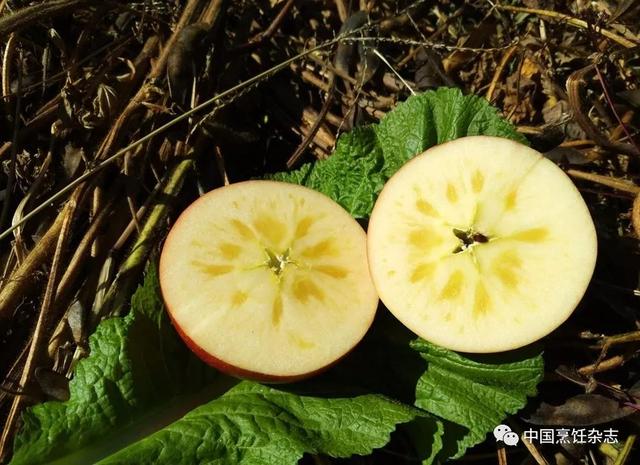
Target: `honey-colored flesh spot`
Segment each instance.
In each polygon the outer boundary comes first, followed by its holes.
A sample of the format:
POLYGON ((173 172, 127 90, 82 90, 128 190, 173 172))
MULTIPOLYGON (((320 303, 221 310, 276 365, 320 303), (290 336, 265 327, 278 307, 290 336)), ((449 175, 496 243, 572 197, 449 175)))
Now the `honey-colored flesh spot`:
POLYGON ((542 227, 538 227, 521 231, 510 236, 510 238, 519 241, 536 243, 541 242, 547 239, 549 232, 546 228, 542 227))
POLYGON ((302 349, 308 349, 313 348, 316 344, 303 338, 292 332, 288 332, 289 337, 295 345, 302 349))
POLYGON ((284 238, 286 231, 286 225, 270 215, 259 215, 254 221, 254 226, 260 233, 264 237, 273 245, 279 245, 284 238))
POLYGON ((221 254, 224 258, 228 260, 232 260, 238 257, 241 251, 242 250, 240 246, 230 243, 221 243, 218 248, 221 254))
POLYGON ((307 303, 310 298, 316 298, 317 300, 324 301, 324 295, 323 291, 307 278, 298 278, 293 282, 292 287, 293 294, 296 299, 302 303, 307 303))
POLYGON ((517 191, 514 189, 507 194, 504 200, 504 208, 507 212, 514 209, 516 205, 517 191))
POLYGON ((518 277, 513 270, 508 268, 502 267, 497 267, 494 271, 506 287, 513 289, 517 287, 518 283, 518 277))
POLYGON ((512 249, 506 251, 502 253, 497 257, 496 262, 504 265, 510 267, 519 267, 522 265, 522 261, 519 256, 516 250, 512 249))
POLYGON ((216 277, 221 275, 226 274, 232 271, 234 267, 232 265, 214 264, 209 264, 197 261, 192 262, 196 267, 201 269, 205 273, 213 277, 216 277))
POLYGON ((426 228, 420 228, 422 229, 417 229, 410 232, 408 241, 410 245, 422 249, 426 249, 440 245, 443 241, 442 237, 434 233, 430 230, 426 228))
POLYGON ((326 239, 306 248, 301 251, 301 256, 306 258, 311 259, 319 258, 325 256, 331 256, 336 254, 335 244, 332 239, 326 239))
POLYGON ((451 300, 457 298, 460 294, 462 287, 464 276, 462 271, 456 269, 450 276, 447 282, 443 288, 440 294, 440 299, 447 300, 451 300))
POLYGON ((272 307, 272 324, 275 326, 279 325, 282 316, 283 306, 282 302, 282 298, 279 291, 274 300, 272 307))
POLYGON ((515 250, 509 250, 499 255, 495 260, 492 266, 492 270, 506 287, 513 289, 516 288, 519 282, 518 269, 522 266, 522 261, 515 250))
POLYGON ((484 185, 484 177, 482 173, 480 171, 476 170, 473 174, 471 179, 472 189, 474 193, 479 193, 482 189, 484 185))
POLYGON ((490 302, 490 298, 482 282, 479 282, 476 287, 474 296, 473 315, 474 317, 478 317, 486 314, 489 308, 490 302))
POLYGON ((458 200, 458 194, 456 189, 454 185, 450 183, 447 184, 446 195, 447 199, 452 203, 456 203, 458 200))
POLYGON ((246 224, 236 219, 232 219, 231 223, 233 227, 240 236, 245 239, 254 239, 255 236, 252 230, 246 224))
POLYGON ((319 272, 334 278, 339 279, 345 278, 349 272, 347 270, 341 267, 332 265, 319 265, 312 268, 315 270, 319 271, 319 272))
POLYGON ((307 216, 298 221, 294 235, 294 238, 297 239, 304 238, 302 237, 306 236, 310 228, 314 221, 313 217, 307 216))
POLYGON ((233 293, 231 304, 232 302, 232 307, 238 307, 244 303, 247 299, 249 295, 245 292, 241 291, 237 291, 233 293))
POLYGON ((415 204, 418 211, 423 214, 427 216, 435 217, 439 216, 437 211, 436 210, 430 203, 423 199, 418 199, 415 204))
POLYGON ((422 263, 415 267, 411 274, 410 278, 410 282, 413 283, 423 280, 432 276, 436 266, 436 263, 422 263))

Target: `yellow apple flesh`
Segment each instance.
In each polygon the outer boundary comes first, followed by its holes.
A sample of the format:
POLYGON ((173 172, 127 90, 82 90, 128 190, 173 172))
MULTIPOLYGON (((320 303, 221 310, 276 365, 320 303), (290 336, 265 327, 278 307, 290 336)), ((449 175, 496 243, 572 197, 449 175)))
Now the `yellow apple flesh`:
POLYGON ((582 298, 594 270, 597 252, 595 228, 586 205, 573 183, 558 167, 534 150, 510 140, 484 136, 462 138, 434 147, 405 164, 386 184, 377 201, 370 219, 368 234, 368 250, 371 273, 381 300, 398 319, 419 336, 438 345, 458 351, 484 353, 515 349, 542 338, 566 320, 582 298))
POLYGON ((373 321, 378 300, 368 269, 365 231, 345 210, 323 194, 297 185, 267 181, 247 181, 217 189, 201 197, 182 213, 168 235, 160 258, 160 281, 163 298, 174 325, 187 344, 205 361, 227 373, 246 378, 277 382, 291 381, 310 376, 333 364, 347 353, 360 341, 373 321))

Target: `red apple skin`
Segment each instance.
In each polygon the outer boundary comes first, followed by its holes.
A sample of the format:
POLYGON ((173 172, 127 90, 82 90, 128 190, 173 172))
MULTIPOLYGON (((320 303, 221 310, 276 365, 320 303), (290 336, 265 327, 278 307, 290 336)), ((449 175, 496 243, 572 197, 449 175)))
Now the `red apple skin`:
POLYGON ((171 320, 173 327, 188 347, 194 353, 203 361, 210 366, 224 373, 238 378, 255 381, 263 383, 278 384, 290 383, 307 379, 320 374, 326 371, 334 366, 350 354, 361 341, 357 341, 353 347, 341 357, 326 366, 311 372, 292 376, 278 376, 246 370, 229 364, 213 356, 202 349, 184 332, 173 318, 167 306, 167 312, 171 320))

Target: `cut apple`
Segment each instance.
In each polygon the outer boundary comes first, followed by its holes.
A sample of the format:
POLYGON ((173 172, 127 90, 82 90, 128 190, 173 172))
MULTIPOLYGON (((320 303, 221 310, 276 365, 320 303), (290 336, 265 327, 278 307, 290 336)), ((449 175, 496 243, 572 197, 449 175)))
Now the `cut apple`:
POLYGON ((293 381, 315 374, 343 357, 360 341, 372 323, 379 300, 369 273, 365 231, 342 207, 321 193, 297 185, 267 181, 247 181, 217 189, 201 197, 183 212, 169 233, 160 258, 160 282, 163 298, 174 325, 189 347, 205 361, 223 371, 240 377, 277 382, 293 381))
POLYGON ((566 320, 582 298, 594 270, 597 252, 596 232, 588 210, 579 192, 563 171, 536 151, 510 140, 484 136, 462 138, 434 147, 407 163, 387 182, 373 209, 368 229, 368 253, 372 276, 381 300, 402 323, 422 338, 449 349, 467 352, 485 353, 515 349, 542 338, 566 320))

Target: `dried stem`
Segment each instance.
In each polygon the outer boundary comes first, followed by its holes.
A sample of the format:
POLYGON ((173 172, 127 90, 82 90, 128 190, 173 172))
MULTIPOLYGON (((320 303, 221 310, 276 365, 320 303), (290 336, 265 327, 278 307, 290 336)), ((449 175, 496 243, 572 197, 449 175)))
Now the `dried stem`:
POLYGON ((193 165, 193 158, 182 159, 168 174, 166 182, 147 218, 141 232, 131 250, 129 256, 125 259, 108 291, 98 317, 117 315, 122 312, 126 302, 141 270, 145 263, 154 245, 156 236, 171 209, 168 199, 174 198, 181 188, 184 178, 193 165))
MULTIPOLYGON (((23 388, 27 388, 31 385, 33 372, 40 363, 45 353, 46 343, 48 339, 47 333, 50 325, 54 319, 54 302, 58 276, 60 272, 61 263, 78 206, 78 201, 70 201, 65 205, 60 234, 57 239, 55 251, 52 261, 49 277, 29 351, 21 377, 20 384, 23 388)), ((24 396, 15 396, 0 440, 0 457, 4 457, 8 451, 18 417, 24 405, 24 396)))
POLYGON ((549 465, 549 462, 545 459, 532 442, 531 442, 522 435, 521 434, 521 439, 523 443, 529 452, 538 465, 549 465))
MULTIPOLYGON (((603 76, 598 66, 594 64, 594 68, 597 75, 600 83, 603 90, 603 93, 611 111, 614 115, 619 125, 618 127, 623 131, 627 138, 630 143, 635 147, 636 151, 640 154, 640 149, 627 129, 626 125, 622 119, 621 119, 616 110, 613 102, 610 95, 603 76)), ((611 138, 614 140, 617 138, 613 137, 611 138)))
POLYGON ((502 75, 506 66, 513 56, 518 47, 514 46, 507 49, 500 62, 496 69, 488 90, 485 97, 488 101, 492 101, 493 96, 496 86, 502 75))
POLYGON ((348 16, 348 12, 347 7, 345 4, 344 0, 334 0, 336 5, 336 9, 340 20, 343 24, 345 22, 348 16))
POLYGON ((2 62, 2 97, 5 101, 11 94, 10 84, 11 82, 11 68, 15 51, 16 34, 12 33, 9 36, 6 44, 2 62))
POLYGON ((625 359, 622 355, 618 355, 608 359, 579 368, 578 371, 581 374, 587 376, 617 368, 624 364, 625 359))
POLYGON ((589 181, 609 187, 635 195, 640 194, 640 186, 637 186, 631 182, 608 176, 600 175, 593 173, 585 172, 573 169, 570 169, 566 172, 572 177, 589 181))
POLYGON ((0 37, 4 37, 13 32, 15 32, 33 23, 39 22, 86 6, 91 6, 97 3, 92 0, 50 0, 20 9, 8 15, 0 17, 0 37))
MULTIPOLYGON (((27 256, 21 265, 12 274, 4 286, 0 291, 0 319, 10 319, 16 309, 24 295, 29 295, 36 284, 35 274, 40 268, 52 255, 54 251, 54 247, 60 234, 65 217, 65 213, 63 209, 57 216, 55 220, 44 235, 36 244, 34 248, 27 256)), ((76 201, 82 192, 78 191, 71 199, 76 201)))
POLYGON ((246 43, 239 46, 233 49, 231 53, 247 52, 253 50, 271 38, 275 33, 294 4, 296 0, 287 0, 280 10, 278 14, 267 28, 252 38, 246 43))
POLYGON ((322 107, 313 125, 304 138, 302 142, 288 160, 286 164, 287 168, 292 168, 297 162, 314 138, 323 122, 330 107, 335 92, 336 86, 335 74, 332 74, 330 79, 328 92, 322 107))
POLYGON ((627 48, 632 48, 640 45, 640 41, 636 40, 632 41, 615 33, 603 28, 591 25, 585 21, 571 16, 553 11, 540 9, 521 7, 506 5, 496 5, 495 8, 501 10, 539 15, 548 17, 563 21, 572 26, 583 29, 591 29, 605 37, 610 39, 619 44, 627 48))
POLYGON ((615 151, 637 157, 640 156, 640 152, 637 148, 630 144, 615 142, 610 141, 608 138, 601 134, 597 127, 596 128, 587 115, 582 111, 582 99, 580 95, 580 89, 585 83, 585 76, 589 73, 595 71, 595 65, 591 64, 571 74, 566 83, 568 100, 573 112, 575 118, 578 123, 591 139, 593 139, 597 144, 615 151))
POLYGON ((332 45, 343 39, 342 37, 338 37, 306 50, 239 84, 232 87, 205 101, 191 109, 179 115, 168 122, 128 145, 103 160, 92 169, 86 172, 44 201, 23 217, 22 220, 0 234, 0 240, 6 238, 15 228, 20 226, 45 209, 56 203, 66 194, 118 160, 122 156, 137 146, 150 140, 154 137, 204 109, 224 99, 256 84, 284 69, 288 68, 290 64, 312 53, 332 45))
POLYGON ((99 235, 106 220, 111 216, 114 199, 112 198, 102 206, 101 210, 95 217, 75 251, 58 285, 56 293, 56 302, 59 303, 65 299, 69 294, 74 283, 80 272, 85 261, 91 256, 90 250, 95 238, 99 235))
POLYGON ((18 94, 15 105, 15 111, 13 121, 13 137, 11 149, 11 164, 8 177, 6 191, 6 195, 3 202, 3 206, 0 215, 0 230, 3 229, 9 215, 9 211, 16 173, 17 155, 17 144, 19 131, 21 107, 22 99, 20 93, 20 89, 22 85, 22 74, 21 67, 18 67, 18 94))
POLYGON ((504 447, 498 447, 497 452, 498 461, 498 465, 508 465, 507 456, 506 451, 504 447))
POLYGON ((634 200, 631 215, 632 224, 635 232, 638 237, 640 237, 640 191, 636 196, 634 200))
POLYGON ((628 459, 632 449, 637 437, 635 434, 630 434, 627 438, 623 447, 620 451, 613 465, 625 465, 628 459))

